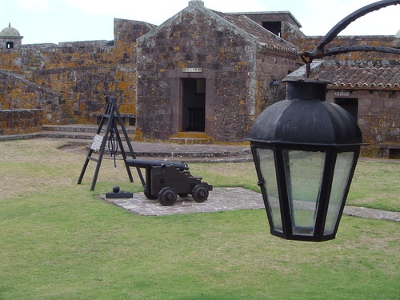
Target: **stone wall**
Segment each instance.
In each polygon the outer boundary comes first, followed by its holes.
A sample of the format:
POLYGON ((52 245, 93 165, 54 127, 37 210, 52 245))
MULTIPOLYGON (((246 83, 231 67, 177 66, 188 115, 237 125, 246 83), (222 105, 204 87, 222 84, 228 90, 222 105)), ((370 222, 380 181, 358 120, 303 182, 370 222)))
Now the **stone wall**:
POLYGON ((383 90, 379 91, 363 90, 354 90, 346 96, 343 96, 343 91, 330 89, 327 94, 327 101, 335 102, 335 99, 343 99, 352 98, 358 100, 358 123, 363 135, 363 141, 369 144, 367 147, 362 148, 364 154, 370 156, 380 156, 381 152, 378 144, 385 143, 389 143, 400 144, 400 92, 383 90))
POLYGON ((295 57, 290 58, 270 53, 266 50, 262 50, 257 57, 257 78, 256 83, 257 87, 256 108, 255 114, 256 116, 264 110, 264 109, 278 101, 286 98, 286 85, 282 81, 286 76, 297 68, 295 61, 295 57), (270 84, 273 79, 277 80, 280 84, 276 94, 272 94, 270 84))
POLYGON ((22 45, 16 49, 0 50, 0 108, 7 109, 43 109, 43 124, 91 123, 95 122, 95 115, 103 112, 105 101, 103 96, 108 95, 117 98, 121 113, 136 114, 136 68, 136 39, 156 26, 147 23, 120 19, 114 19, 114 26, 115 41, 89 41, 65 42, 58 45, 52 44, 42 44, 22 45))
POLYGON ((41 123, 46 124, 62 124, 69 121, 70 123, 73 117, 71 108, 67 104, 65 100, 58 94, 49 89, 40 86, 25 79, 19 75, 14 74, 9 72, 0 70, 0 108, 9 110, 18 109, 16 110, 27 109, 39 109, 42 113, 42 119, 41 123))
POLYGON ((33 76, 35 83, 46 86, 52 84, 48 88, 53 90, 57 90, 72 112, 72 117, 79 123, 89 123, 95 120, 93 115, 101 113, 104 109, 106 95, 116 97, 117 101, 120 106, 120 112, 127 113, 135 113, 135 92, 136 84, 134 68, 131 65, 121 66, 109 65, 111 66, 97 67, 68 68, 44 70, 35 72, 33 76))
POLYGON ((299 22, 298 22, 290 12, 284 11, 282 12, 258 12, 250 13, 252 12, 240 13, 235 13, 238 15, 244 15, 252 20, 262 26, 264 22, 281 22, 282 24, 287 23, 292 25, 298 29, 298 31, 301 26, 299 22))
MULTIPOLYGON (((327 45, 326 49, 337 47, 362 46, 371 46, 392 47, 395 37, 393 36, 338 36, 327 45)), ((350 52, 348 53, 325 58, 323 59, 347 60, 359 60, 364 62, 371 61, 379 61, 386 65, 398 61, 399 55, 376 52, 350 52)), ((315 36, 313 37, 307 37, 290 40, 289 41, 298 46, 300 51, 312 51, 319 43, 323 36, 315 36)))
POLYGON ((0 109, 0 135, 6 135, 26 133, 38 131, 42 130, 42 123, 43 115, 42 110, 36 109, 20 109, 6 110, 0 109))

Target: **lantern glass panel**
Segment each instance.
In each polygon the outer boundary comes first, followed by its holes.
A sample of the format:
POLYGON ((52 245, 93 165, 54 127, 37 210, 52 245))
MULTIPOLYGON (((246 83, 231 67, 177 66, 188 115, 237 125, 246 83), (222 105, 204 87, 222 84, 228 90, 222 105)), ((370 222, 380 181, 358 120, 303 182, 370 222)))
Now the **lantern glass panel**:
POLYGON ((325 225, 324 233, 325 235, 333 233, 335 229, 338 219, 342 204, 346 196, 347 186, 349 183, 350 178, 355 156, 355 152, 344 152, 342 153, 338 153, 337 156, 332 184, 332 186, 328 209, 325 225))
POLYGON ((289 206, 290 210, 293 234, 313 236, 318 207, 319 194, 322 183, 325 160, 325 152, 300 151, 284 150, 283 155, 287 188, 289 206))
POLYGON ((276 172, 274 158, 274 154, 273 150, 269 149, 265 149, 257 148, 257 153, 258 159, 260 163, 260 171, 262 176, 262 180, 267 196, 267 209, 271 217, 270 222, 272 221, 272 227, 277 231, 282 232, 282 223, 280 206, 279 202, 278 185, 277 186, 276 172))

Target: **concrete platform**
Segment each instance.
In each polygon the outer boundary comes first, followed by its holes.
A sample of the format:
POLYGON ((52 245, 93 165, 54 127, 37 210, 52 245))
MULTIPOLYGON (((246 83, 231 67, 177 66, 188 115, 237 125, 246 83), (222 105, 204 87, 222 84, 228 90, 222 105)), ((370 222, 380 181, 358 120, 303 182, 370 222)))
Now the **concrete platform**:
POLYGON ((102 199, 138 215, 145 216, 159 216, 177 214, 199 213, 214 212, 228 211, 250 209, 257 209, 264 208, 261 194, 248 190, 240 188, 216 188, 210 192, 208 199, 202 203, 196 203, 190 195, 184 198, 178 197, 177 202, 172 206, 162 206, 158 200, 150 200, 145 197, 143 193, 134 193, 133 198, 125 199, 106 199, 105 196, 101 196, 102 199))
MULTIPOLYGON (((210 192, 208 199, 202 203, 196 203, 191 196, 183 198, 178 198, 177 202, 172 206, 164 206, 160 204, 158 200, 150 200, 145 197, 143 193, 134 193, 133 198, 123 199, 106 199, 105 195, 99 196, 104 200, 120 207, 140 216, 161 216, 177 214, 204 213, 239 210, 260 209, 265 209, 261 194, 253 191, 237 187, 238 188, 216 188, 210 192)), ((400 222, 400 213, 359 207, 346 206, 344 210, 344 215, 367 218, 400 222)))

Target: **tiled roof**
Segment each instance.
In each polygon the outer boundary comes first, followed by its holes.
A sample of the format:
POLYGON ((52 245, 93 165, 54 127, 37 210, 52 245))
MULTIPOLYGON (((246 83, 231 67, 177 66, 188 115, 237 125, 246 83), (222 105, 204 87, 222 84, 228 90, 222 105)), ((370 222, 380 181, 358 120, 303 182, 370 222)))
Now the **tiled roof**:
MULTIPOLYGON (((338 87, 344 89, 400 89, 400 65, 380 65, 371 66, 349 61, 346 63, 334 61, 317 61, 312 64, 310 78, 324 80, 328 80, 332 82, 331 87, 338 87)), ((303 67, 288 76, 298 77, 305 76, 305 67, 303 67)))
POLYGON ((270 50, 289 53, 297 56, 297 49, 290 43, 282 39, 250 19, 242 15, 221 13, 217 12, 220 16, 235 26, 241 29, 251 35, 257 38, 259 43, 265 48, 270 50))

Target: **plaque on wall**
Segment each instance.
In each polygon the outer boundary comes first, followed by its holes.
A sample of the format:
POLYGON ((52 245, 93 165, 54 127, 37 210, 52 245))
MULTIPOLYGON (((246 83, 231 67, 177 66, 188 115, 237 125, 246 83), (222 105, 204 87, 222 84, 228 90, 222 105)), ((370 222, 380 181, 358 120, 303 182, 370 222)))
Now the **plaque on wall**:
POLYGON ((187 73, 201 73, 203 72, 202 68, 184 68, 183 67, 182 72, 187 73))

